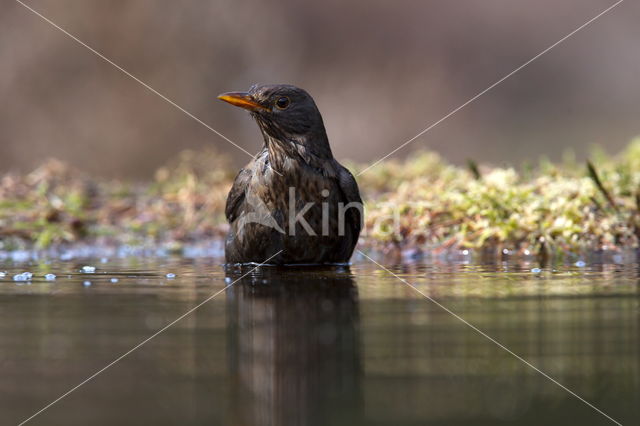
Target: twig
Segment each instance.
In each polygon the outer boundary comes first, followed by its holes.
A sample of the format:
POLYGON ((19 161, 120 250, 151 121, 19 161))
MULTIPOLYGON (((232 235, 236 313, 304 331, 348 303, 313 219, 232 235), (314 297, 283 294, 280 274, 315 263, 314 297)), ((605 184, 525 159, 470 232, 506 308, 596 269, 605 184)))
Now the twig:
POLYGON ((598 188, 602 193, 612 208, 617 212, 620 212, 613 198, 607 189, 604 187, 594 166, 590 161, 587 161, 587 165, 588 171, 590 177, 594 182, 598 188))
POLYGON ((471 159, 467 159, 467 165, 472 174, 476 180, 480 180, 481 178, 481 174, 475 161, 471 159))

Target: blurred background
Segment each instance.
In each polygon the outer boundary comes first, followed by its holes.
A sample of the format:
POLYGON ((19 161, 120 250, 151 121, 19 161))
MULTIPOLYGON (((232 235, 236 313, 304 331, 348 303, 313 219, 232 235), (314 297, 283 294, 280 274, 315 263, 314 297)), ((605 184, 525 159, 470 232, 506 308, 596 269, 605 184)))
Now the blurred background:
MULTIPOLYGON (((309 90, 321 109, 336 158, 368 161, 378 159, 614 3, 610 0, 511 0, 369 1, 350 2, 327 0, 320 2, 276 1, 190 0, 178 2, 153 0, 30 0, 26 3, 252 153, 258 151, 263 141, 248 114, 215 99, 223 91, 247 89, 252 83, 291 83, 309 90)), ((246 155, 14 1, 0 0, 0 172, 31 169, 51 156, 98 175, 145 178, 181 150, 213 146, 230 154, 239 166, 249 160, 246 155)), ((640 24, 640 4, 628 0, 396 154, 401 158, 422 147, 435 150, 452 162, 462 163, 468 158, 493 164, 518 163, 544 155, 556 160, 570 147, 583 157, 591 144, 599 144, 614 153, 640 132, 640 24)))

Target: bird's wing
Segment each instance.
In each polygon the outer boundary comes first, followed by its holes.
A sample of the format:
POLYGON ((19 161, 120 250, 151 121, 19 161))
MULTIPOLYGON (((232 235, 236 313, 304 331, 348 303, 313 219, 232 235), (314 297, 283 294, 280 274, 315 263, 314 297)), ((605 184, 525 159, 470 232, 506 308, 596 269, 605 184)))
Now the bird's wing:
POLYGON ((248 167, 244 169, 241 169, 235 179, 231 189, 230 190, 227 198, 225 210, 225 215, 228 221, 232 222, 240 215, 243 202, 245 198, 245 191, 252 175, 251 168, 248 167))
POLYGON ((363 222, 363 206, 362 201, 357 183, 354 177, 349 170, 338 164, 338 180, 339 186, 344 196, 346 204, 353 203, 357 203, 361 206, 359 211, 357 208, 349 208, 346 212, 349 226, 351 226, 355 236, 356 242, 362 228, 363 222))

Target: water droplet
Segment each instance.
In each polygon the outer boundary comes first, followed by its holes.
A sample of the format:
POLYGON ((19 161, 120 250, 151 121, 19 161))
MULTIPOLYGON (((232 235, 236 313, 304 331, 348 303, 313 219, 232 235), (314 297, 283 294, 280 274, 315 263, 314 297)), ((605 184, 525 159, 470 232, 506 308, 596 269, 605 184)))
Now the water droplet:
POLYGON ((576 268, 577 267, 582 268, 586 266, 586 262, 585 262, 581 260, 580 260, 575 263, 576 268))
POLYGON ((81 270, 82 272, 87 273, 94 273, 96 269, 96 267, 92 266, 83 266, 81 270))
POLYGON ((120 280, 118 278, 111 278, 111 283, 116 283, 120 280))
POLYGON ((65 261, 71 260, 73 258, 73 254, 69 252, 67 252, 60 255, 60 260, 65 261))
POLYGON ((225 283, 229 284, 233 282, 232 281, 231 277, 225 277, 225 283))
POLYGON ((13 280, 16 281, 28 281, 32 279, 33 274, 29 272, 22 272, 24 273, 17 274, 13 276, 13 280))
POLYGON ((533 268, 532 267, 531 272, 536 274, 541 272, 542 270, 539 268, 533 268))
POLYGON ((44 275, 45 280, 50 281, 52 281, 56 279, 56 275, 51 273, 47 273, 49 274, 44 275))
POLYGON ((83 286, 88 287, 92 285, 93 284, 89 281, 84 281, 83 284, 83 286))
POLYGON ((166 276, 166 278, 172 279, 176 277, 176 274, 172 273, 167 273, 166 276))

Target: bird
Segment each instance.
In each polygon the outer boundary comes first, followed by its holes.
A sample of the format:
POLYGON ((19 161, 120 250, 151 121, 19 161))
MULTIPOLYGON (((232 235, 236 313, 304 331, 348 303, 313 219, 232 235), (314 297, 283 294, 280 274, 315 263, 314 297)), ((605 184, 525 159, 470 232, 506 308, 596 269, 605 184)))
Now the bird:
POLYGON ((362 200, 355 177, 333 157, 322 117, 312 97, 303 89, 287 84, 256 85, 245 92, 229 92, 219 95, 218 99, 249 111, 259 128, 263 138, 263 149, 236 175, 226 201, 225 215, 230 227, 225 243, 225 259, 227 264, 266 263, 278 265, 294 265, 341 264, 348 263, 356 246, 363 224, 363 211, 362 200))

